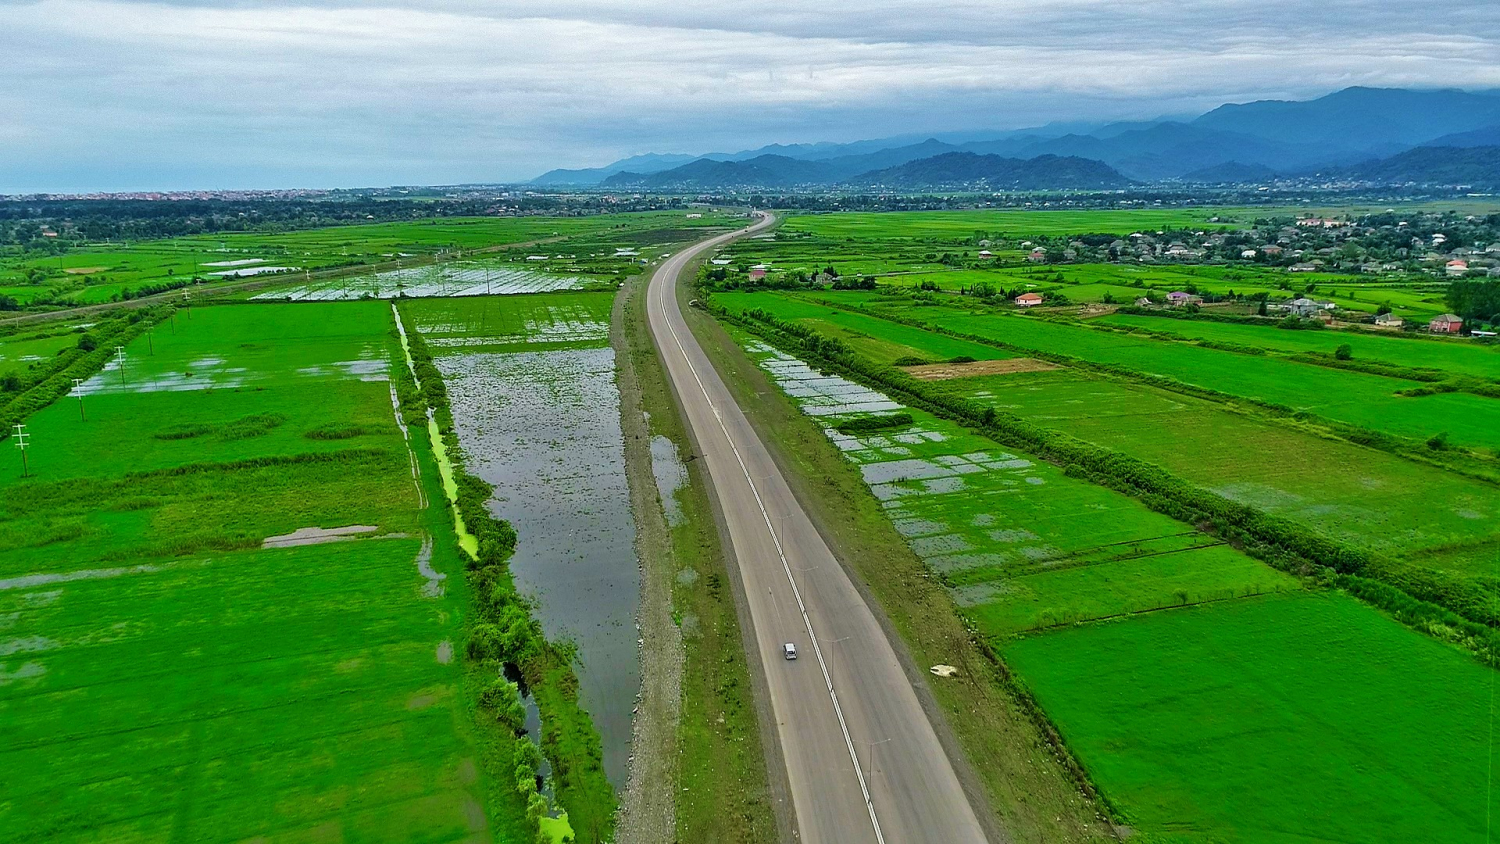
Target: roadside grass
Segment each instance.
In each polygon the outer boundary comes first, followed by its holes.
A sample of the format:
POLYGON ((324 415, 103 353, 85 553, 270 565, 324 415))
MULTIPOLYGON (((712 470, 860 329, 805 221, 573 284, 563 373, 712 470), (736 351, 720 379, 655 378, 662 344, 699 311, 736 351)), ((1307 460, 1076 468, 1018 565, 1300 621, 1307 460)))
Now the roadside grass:
POLYGON ((1015 640, 1002 650, 1118 811, 1146 840, 1182 844, 1213 842, 1380 841, 1468 842, 1483 839, 1493 800, 1486 788, 1496 760, 1488 737, 1494 720, 1489 701, 1493 673, 1456 649, 1416 634, 1338 592, 1239 600, 1065 629, 1015 640))
MULTIPOLYGON (((767 772, 768 757, 757 709, 731 581, 719 539, 705 476, 696 460, 685 463, 686 482, 662 505, 675 504, 678 516, 667 521, 667 559, 645 561, 649 572, 654 565, 666 568, 661 574, 670 581, 672 614, 682 640, 680 707, 677 729, 677 781, 674 785, 677 841, 763 842, 779 839, 776 811, 767 772)), ((694 452, 646 324, 646 277, 628 295, 622 314, 633 373, 650 434, 669 439, 682 459, 694 452)))
POLYGON ((839 558, 888 619, 918 668, 941 663, 957 667, 959 676, 925 684, 941 714, 938 734, 956 736, 978 792, 970 796, 983 818, 989 805, 1007 834, 1016 842, 1072 842, 1114 840, 1112 829, 1069 772, 1064 751, 1051 744, 1023 701, 1008 691, 1006 668, 992 659, 984 644, 970 632, 945 588, 937 583, 893 526, 857 470, 832 447, 822 428, 785 398, 718 323, 701 311, 685 308, 685 315, 719 372, 785 472, 790 483, 839 558))

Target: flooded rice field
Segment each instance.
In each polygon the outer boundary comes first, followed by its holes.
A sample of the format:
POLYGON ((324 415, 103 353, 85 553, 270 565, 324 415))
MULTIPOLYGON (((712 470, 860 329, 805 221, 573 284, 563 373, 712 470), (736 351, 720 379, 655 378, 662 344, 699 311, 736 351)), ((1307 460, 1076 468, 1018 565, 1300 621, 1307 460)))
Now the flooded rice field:
MULTIPOLYGON (((758 341, 747 346, 751 356, 806 413, 817 418, 832 443, 860 470, 865 483, 918 556, 933 570, 946 573, 954 583, 1000 580, 1077 561, 1109 545, 1161 544, 1168 521, 1111 518, 1111 511, 1125 504, 1115 494, 1066 477, 1055 466, 1005 451, 953 423, 903 407, 882 394, 838 376, 821 375, 798 360, 758 341), (900 409, 911 413, 915 422, 886 430, 848 434, 835 430, 836 422, 866 416, 879 416, 900 409), (1080 521, 1088 521, 1088 530, 1077 530, 1080 521)), ((1173 538, 1165 544, 1177 550, 1197 544, 1199 538, 1173 538)))
POLYGON ((330 361, 289 368, 289 361, 280 357, 235 349, 232 359, 215 355, 193 356, 163 352, 158 355, 127 354, 108 361, 101 370, 68 395, 122 394, 229 389, 276 382, 324 379, 384 382, 389 378, 389 363, 383 348, 373 343, 362 344, 354 359, 330 361))
POLYGON ((458 436, 469 471, 496 487, 490 511, 514 525, 519 539, 510 567, 520 591, 537 599, 537 614, 549 638, 572 640, 578 647, 581 701, 601 733, 606 773, 618 789, 626 782, 633 709, 640 682, 635 622, 640 586, 626 476, 613 350, 607 347, 513 352, 443 353, 434 359, 446 383, 458 436))
POLYGON ((581 289, 599 281, 582 276, 556 275, 496 262, 458 261, 320 281, 264 292, 250 298, 260 300, 323 301, 367 298, 390 299, 401 297, 458 297, 531 293, 581 289))

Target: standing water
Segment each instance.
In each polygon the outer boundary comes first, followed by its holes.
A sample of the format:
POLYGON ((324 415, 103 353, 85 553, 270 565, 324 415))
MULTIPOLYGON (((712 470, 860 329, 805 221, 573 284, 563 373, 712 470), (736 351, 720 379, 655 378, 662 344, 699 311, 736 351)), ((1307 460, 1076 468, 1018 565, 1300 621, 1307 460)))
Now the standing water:
POLYGON ((447 386, 457 434, 470 472, 495 486, 490 511, 514 525, 519 539, 510 568, 520 591, 537 599, 537 615, 549 639, 569 639, 578 645, 580 697, 601 735, 606 773, 618 790, 626 784, 634 702, 640 683, 635 622, 640 586, 626 476, 613 350, 607 347, 502 353, 443 354, 433 358, 447 386))

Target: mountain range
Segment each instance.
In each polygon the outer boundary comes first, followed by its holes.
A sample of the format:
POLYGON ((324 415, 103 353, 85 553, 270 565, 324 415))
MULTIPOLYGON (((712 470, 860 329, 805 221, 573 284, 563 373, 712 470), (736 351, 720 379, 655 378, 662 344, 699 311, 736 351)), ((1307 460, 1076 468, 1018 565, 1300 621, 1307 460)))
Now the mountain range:
MULTIPOLYGON (((1500 91, 1418 90, 1353 87, 1308 101, 1267 100, 1221 106, 1196 117, 1099 124, 1057 124, 1020 130, 904 136, 855 142, 775 145, 733 153, 640 155, 599 168, 548 171, 531 183, 540 186, 568 185, 642 188, 829 185, 924 187, 971 182, 1018 189, 1120 187, 1135 181, 1253 182, 1283 176, 1396 172, 1367 166, 1417 148, 1471 149, 1500 146, 1500 91)), ((1486 169, 1482 153, 1430 153, 1394 167, 1409 169, 1424 162, 1456 176, 1450 165, 1486 169)))

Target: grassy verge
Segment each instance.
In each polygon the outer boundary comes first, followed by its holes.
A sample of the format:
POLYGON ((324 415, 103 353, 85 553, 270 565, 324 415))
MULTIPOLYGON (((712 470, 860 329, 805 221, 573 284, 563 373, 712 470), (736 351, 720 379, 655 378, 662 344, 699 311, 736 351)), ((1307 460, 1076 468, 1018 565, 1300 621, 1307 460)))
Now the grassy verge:
POLYGON ((959 676, 932 683, 933 696, 969 763, 983 795, 980 802, 992 806, 1010 840, 1021 842, 1065 842, 1109 840, 1115 836, 1079 767, 1058 738, 1010 680, 1008 668, 964 624, 943 588, 934 580, 884 514, 854 465, 845 461, 813 420, 803 414, 772 385, 727 333, 703 311, 686 308, 687 319, 711 359, 837 555, 885 613, 918 665, 949 664, 959 668, 959 676))
MULTIPOLYGON (((704 476, 696 462, 687 463, 687 482, 674 496, 682 517, 666 529, 663 559, 646 561, 647 576, 664 576, 670 585, 672 616, 680 632, 683 647, 679 722, 677 728, 676 836, 678 841, 753 842, 778 840, 779 835, 767 774, 767 762, 734 600, 704 476)), ((680 455, 690 455, 692 447, 648 330, 645 309, 646 277, 632 282, 622 313, 627 355, 620 360, 621 372, 630 371, 640 409, 649 415, 649 434, 669 438, 680 455)), ((622 400, 628 408, 635 396, 625 395, 622 400)))

